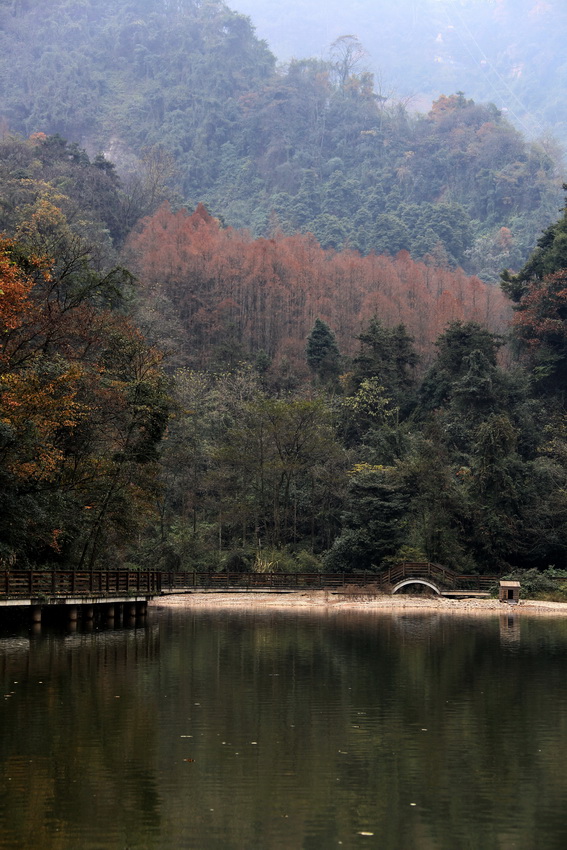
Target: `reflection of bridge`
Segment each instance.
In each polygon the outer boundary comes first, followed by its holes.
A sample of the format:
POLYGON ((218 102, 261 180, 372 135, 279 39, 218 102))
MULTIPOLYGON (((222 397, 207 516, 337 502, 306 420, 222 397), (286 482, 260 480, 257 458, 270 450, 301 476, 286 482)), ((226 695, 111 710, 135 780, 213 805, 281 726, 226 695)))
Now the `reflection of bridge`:
POLYGON ((40 621, 42 609, 52 606, 65 606, 68 615, 75 616, 78 608, 85 615, 92 617, 94 606, 125 605, 131 614, 143 610, 148 600, 159 595, 200 590, 217 591, 291 591, 299 589, 326 589, 337 592, 342 588, 365 587, 370 590, 394 593, 411 586, 426 588, 437 594, 453 597, 487 595, 499 578, 492 576, 460 575, 445 567, 427 562, 410 563, 406 561, 381 572, 339 573, 232 573, 228 572, 212 573, 179 571, 175 572, 119 570, 106 571, 30 570, 0 571, 0 608, 31 606, 33 616, 40 621))

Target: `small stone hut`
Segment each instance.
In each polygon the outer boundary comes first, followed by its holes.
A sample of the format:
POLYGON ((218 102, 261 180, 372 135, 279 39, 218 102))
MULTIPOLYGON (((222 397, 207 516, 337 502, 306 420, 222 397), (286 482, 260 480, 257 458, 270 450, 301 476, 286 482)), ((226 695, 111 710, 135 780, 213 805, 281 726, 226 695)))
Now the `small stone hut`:
POLYGON ((515 604, 519 603, 520 587, 520 581, 499 581, 499 601, 515 604))

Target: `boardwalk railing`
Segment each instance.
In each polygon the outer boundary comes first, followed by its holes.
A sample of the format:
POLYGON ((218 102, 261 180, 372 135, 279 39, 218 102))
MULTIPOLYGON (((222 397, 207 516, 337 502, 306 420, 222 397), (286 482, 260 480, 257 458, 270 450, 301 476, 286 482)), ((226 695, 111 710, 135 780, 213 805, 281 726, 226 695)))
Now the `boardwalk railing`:
POLYGON ((452 590, 487 590, 491 588, 499 581, 499 577, 495 575, 475 575, 459 574, 448 568, 431 562, 402 562, 379 574, 382 586, 389 584, 394 585, 405 579, 428 579, 443 589, 452 590))
POLYGON ((210 573, 191 571, 163 572, 159 571, 105 570, 83 571, 59 570, 22 570, 0 571, 0 598, 26 597, 107 596, 140 594, 155 595, 166 592, 200 589, 231 589, 245 590, 264 589, 335 588, 370 586, 385 590, 403 580, 427 578, 442 590, 488 590, 498 582, 498 576, 460 575, 442 566, 425 562, 414 563, 405 562, 382 572, 336 573, 210 573))
POLYGON ((36 598, 45 597, 85 596, 109 596, 139 594, 158 595, 161 590, 161 579, 162 573, 154 571, 134 571, 124 570, 104 571, 38 570, 15 570, 0 572, 0 597, 20 597, 27 596, 36 598))
POLYGON ((188 589, 192 587, 206 589, 221 589, 225 588, 248 589, 263 589, 328 588, 339 587, 354 584, 359 586, 378 582, 378 576, 371 572, 356 574, 330 573, 277 573, 273 572, 259 573, 252 572, 248 573, 204 573, 196 572, 190 573, 173 572, 162 574, 162 590, 188 589))
POLYGON ((405 579, 412 578, 426 578, 438 583, 448 588, 454 588, 457 581, 457 576, 455 572, 447 568, 428 562, 403 562, 392 567, 380 574, 382 582, 380 583, 394 585, 405 579))

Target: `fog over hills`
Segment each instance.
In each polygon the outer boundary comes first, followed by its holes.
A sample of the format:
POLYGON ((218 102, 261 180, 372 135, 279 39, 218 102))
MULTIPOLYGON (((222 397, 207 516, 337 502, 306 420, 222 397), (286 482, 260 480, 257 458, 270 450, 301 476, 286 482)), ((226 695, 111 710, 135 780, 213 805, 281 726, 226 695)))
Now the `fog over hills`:
POLYGON ((232 6, 251 17, 259 36, 265 39, 280 61, 311 56, 326 57, 333 40, 345 34, 356 34, 367 50, 367 65, 379 79, 384 92, 394 91, 400 98, 412 98, 414 106, 421 109, 442 93, 449 94, 460 90, 477 101, 492 101, 506 113, 523 132, 533 137, 551 130, 565 143, 567 139, 567 106, 563 95, 567 81, 567 63, 564 46, 567 29, 567 5, 557 0, 399 0, 355 0, 347 4, 337 0, 234 0, 232 6))
MULTIPOLYGON (((94 157, 102 152, 122 176, 140 178, 148 191, 120 232, 171 190, 173 200, 194 208, 199 202, 227 225, 248 228, 255 237, 275 232, 312 234, 324 248, 394 255, 402 251, 496 281, 502 268, 520 269, 542 230, 554 220, 561 205, 562 162, 557 144, 545 134, 550 126, 559 133, 565 125, 563 39, 567 14, 558 3, 512 0, 444 0, 359 2, 343 7, 335 0, 325 4, 248 0, 234 0, 237 10, 215 0, 0 0, 0 121, 4 134, 62 136, 94 157), (278 63, 294 54, 299 60, 278 63)), ((34 177, 33 162, 10 173, 10 181, 34 177)))

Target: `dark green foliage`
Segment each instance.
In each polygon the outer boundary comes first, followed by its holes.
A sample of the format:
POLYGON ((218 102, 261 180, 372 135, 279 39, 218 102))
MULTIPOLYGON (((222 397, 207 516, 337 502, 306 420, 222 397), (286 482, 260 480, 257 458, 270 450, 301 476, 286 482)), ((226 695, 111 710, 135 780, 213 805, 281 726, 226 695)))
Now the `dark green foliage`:
POLYGON ((566 296, 567 254, 567 209, 564 209, 562 217, 545 230, 531 256, 518 274, 514 275, 506 271, 502 274, 502 289, 515 303, 516 314, 513 327, 513 339, 519 352, 529 365, 536 390, 540 396, 553 397, 555 401, 565 406, 565 384, 567 377, 567 300, 566 296))
POLYGON ((534 568, 525 570, 515 570, 503 577, 503 579, 520 581, 521 585, 521 595, 525 597, 535 598, 552 594, 560 590, 564 592, 567 585, 567 571, 551 567, 544 570, 538 570, 534 568), (563 583, 560 579, 564 579, 563 583))
POLYGON ((358 337, 360 344, 360 351, 353 359, 353 368, 352 379, 355 387, 360 386, 361 382, 369 378, 378 378, 387 396, 397 405, 406 409, 411 399, 411 392, 415 383, 415 368, 419 360, 412 346, 413 341, 402 324, 391 328, 385 327, 375 315, 358 337))
POLYGON ((337 378, 340 368, 340 354, 334 334, 326 323, 317 318, 307 340, 306 352, 307 362, 310 368, 324 384, 337 378))
POLYGON ((171 5, 163 0, 119 4, 108 0, 66 3, 61 0, 43 0, 18 7, 17 15, 1 12, 0 44, 3 58, 0 69, 3 79, 27 79, 27 87, 6 87, 2 112, 14 129, 26 133, 40 131, 77 140, 87 138, 96 145, 115 143, 128 154, 132 149, 139 153, 144 146, 162 144, 179 158, 182 184, 188 195, 216 177, 220 149, 228 140, 238 114, 237 100, 249 87, 272 72, 275 61, 263 43, 254 38, 249 21, 220 2, 184 2, 171 5))
POLYGON ((436 408, 448 400, 454 387, 463 404, 468 397, 470 403, 475 397, 481 405, 488 400, 488 392, 491 380, 490 373, 495 370, 497 351, 504 341, 475 322, 463 323, 459 321, 450 323, 446 331, 437 341, 438 355, 436 360, 424 377, 421 389, 421 403, 426 408, 436 408))
POLYGON ((326 556, 325 567, 333 571, 354 571, 379 569, 383 558, 394 554, 404 539, 408 506, 408 496, 401 488, 392 469, 362 466, 352 477, 349 486, 343 518, 343 532, 326 556))
MULTIPOLYGON (((563 269, 567 268, 567 208, 565 208, 563 215, 560 219, 549 226, 538 239, 536 247, 523 267, 517 274, 512 274, 508 271, 504 271, 501 277, 502 287, 505 292, 514 302, 518 303, 528 292, 530 283, 537 280, 541 281, 546 276, 563 269)), ((563 184, 563 189, 567 192, 567 184, 563 184)))
POLYGON ((409 250, 410 246, 410 234, 408 229, 402 220, 395 215, 387 214, 382 214, 377 217, 374 224, 373 236, 371 240, 372 247, 375 252, 381 254, 395 254, 403 250, 409 250))

